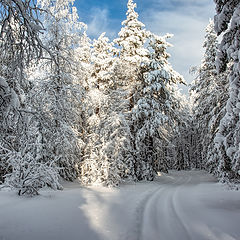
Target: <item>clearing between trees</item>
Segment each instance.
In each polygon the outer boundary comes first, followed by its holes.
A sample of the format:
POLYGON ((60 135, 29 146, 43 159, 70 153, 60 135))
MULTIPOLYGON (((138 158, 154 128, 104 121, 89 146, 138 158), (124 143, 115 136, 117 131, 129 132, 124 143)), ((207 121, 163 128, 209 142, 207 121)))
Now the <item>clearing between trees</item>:
POLYGON ((90 188, 80 187, 78 182, 70 183, 62 183, 65 187, 63 191, 40 190, 41 195, 33 198, 25 197, 18 198, 13 191, 0 191, 0 240, 64 240, 68 239, 75 240, 190 240, 240 240, 240 191, 230 191, 218 183, 216 179, 204 171, 170 171, 170 174, 161 174, 154 182, 126 183, 119 188, 89 187, 90 188))

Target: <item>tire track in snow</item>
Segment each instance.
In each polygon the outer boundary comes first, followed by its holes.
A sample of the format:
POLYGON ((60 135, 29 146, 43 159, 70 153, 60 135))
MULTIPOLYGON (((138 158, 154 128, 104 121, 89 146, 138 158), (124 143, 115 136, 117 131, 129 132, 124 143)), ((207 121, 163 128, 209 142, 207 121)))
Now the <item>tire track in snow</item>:
POLYGON ((163 188, 156 185, 154 190, 149 190, 145 192, 144 191, 142 196, 141 194, 141 200, 137 202, 136 203, 136 207, 134 213, 134 225, 129 226, 127 230, 126 230, 124 234, 123 233, 119 239, 120 240, 139 240, 140 232, 141 226, 142 228, 142 223, 144 207, 149 200, 154 195, 163 188))
MULTIPOLYGON (((163 185, 162 185, 152 193, 147 196, 142 202, 138 208, 138 210, 140 213, 141 214, 137 214, 137 236, 136 240, 142 240, 143 230, 146 221, 148 221, 145 218, 146 212, 150 211, 148 210, 149 206, 151 206, 153 201, 155 201, 155 199, 154 198, 160 194, 160 192, 164 191, 163 185)), ((179 179, 176 180, 178 181, 174 181, 173 184, 175 184, 179 182, 179 179)), ((154 211, 153 213, 155 216, 156 211, 154 211)), ((170 183, 169 181, 168 186, 170 183)))
MULTIPOLYGON (((177 194, 181 187, 185 185, 190 182, 191 178, 192 177, 188 177, 188 179, 181 184, 182 185, 176 187, 172 193, 171 198, 171 204, 170 202, 173 211, 175 215, 178 222, 181 226, 186 235, 185 240, 191 239, 191 237, 189 231, 187 227, 187 225, 181 216, 178 211, 178 208, 177 203, 179 203, 179 199, 177 202, 177 194)), ((180 239, 182 239, 181 237, 180 239)))
POLYGON ((167 184, 163 187, 163 185, 158 189, 150 196, 146 198, 143 206, 142 207, 142 214, 138 217, 140 217, 139 222, 140 222, 138 230, 138 240, 157 240, 155 239, 164 240, 176 240, 176 235, 181 239, 186 240, 191 239, 187 228, 183 220, 178 213, 177 208, 176 201, 176 197, 177 190, 186 184, 191 180, 191 177, 181 177, 171 183, 167 184))
POLYGON ((141 200, 141 201, 137 203, 137 206, 135 210, 135 223, 133 227, 130 226, 126 232, 119 240, 139 240, 140 238, 140 230, 142 227, 142 221, 143 217, 144 207, 149 200, 154 195, 159 191, 162 189, 158 187, 156 189, 148 192, 147 193, 141 200))

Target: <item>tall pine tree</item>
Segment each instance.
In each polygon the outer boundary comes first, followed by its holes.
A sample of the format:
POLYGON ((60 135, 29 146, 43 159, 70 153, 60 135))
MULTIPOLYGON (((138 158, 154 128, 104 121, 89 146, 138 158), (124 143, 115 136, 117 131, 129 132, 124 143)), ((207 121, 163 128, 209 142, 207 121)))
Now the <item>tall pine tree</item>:
POLYGON ((175 113, 180 103, 174 98, 173 89, 174 91, 173 85, 184 81, 183 79, 178 73, 174 71, 168 61, 169 55, 165 49, 171 45, 165 40, 171 36, 168 35, 161 37, 152 34, 149 40, 149 44, 148 61, 142 64, 141 69, 141 74, 139 74, 139 84, 136 90, 136 103, 134 106, 132 113, 132 118, 134 129, 134 133, 136 156, 136 175, 139 180, 145 179, 148 180, 153 180, 153 170, 167 170, 167 163, 165 153, 168 142, 170 138, 167 131, 171 131, 175 121, 178 121, 178 117, 175 113))
POLYGON ((218 169, 223 180, 231 181, 240 180, 240 116, 239 118, 240 110, 240 63, 239 55, 240 47, 240 4, 238 0, 226 1, 215 0, 217 13, 214 20, 215 22, 215 29, 218 35, 223 34, 217 57, 217 68, 218 72, 226 72, 228 62, 232 62, 228 78, 229 84, 229 96, 226 107, 226 113, 220 123, 220 126, 215 141, 220 154, 220 160, 219 169, 218 169))

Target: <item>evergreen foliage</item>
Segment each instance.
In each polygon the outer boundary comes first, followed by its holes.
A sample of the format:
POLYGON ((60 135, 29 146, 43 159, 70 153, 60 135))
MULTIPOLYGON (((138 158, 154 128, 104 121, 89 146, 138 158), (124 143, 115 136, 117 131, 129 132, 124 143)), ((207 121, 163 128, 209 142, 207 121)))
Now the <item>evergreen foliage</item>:
POLYGON ((93 185, 116 186, 125 181, 153 180, 157 172, 171 169, 184 170, 193 168, 206 169, 226 182, 237 182, 240 178, 240 92, 239 58, 240 44, 240 4, 238 0, 226 1, 215 0, 217 13, 215 20, 210 22, 206 29, 206 34, 203 46, 205 52, 201 65, 193 70, 197 76, 191 87, 191 95, 190 99, 182 95, 178 85, 185 83, 183 77, 173 69, 169 61, 170 56, 166 49, 171 46, 167 40, 172 35, 158 36, 146 30, 145 26, 140 20, 133 0, 128 0, 126 16, 117 38, 111 42, 104 33, 92 41, 86 34, 87 26, 79 20, 76 8, 73 7, 74 0, 4 1, 0 1, 0 183, 4 186, 16 189, 19 195, 38 195, 41 188, 62 189, 61 180, 73 181, 78 178, 83 185, 93 185), (219 46, 217 36, 222 33, 223 37, 219 46))
POLYGON ((217 44, 217 35, 214 29, 214 23, 211 19, 206 29, 206 34, 203 46, 205 50, 204 56, 202 63, 198 69, 196 69, 197 77, 190 90, 194 91, 194 109, 193 107, 194 136, 197 140, 194 144, 197 150, 195 156, 198 160, 195 167, 208 169, 211 172, 218 175, 217 170, 219 156, 214 141, 214 139, 219 128, 219 123, 225 112, 226 100, 228 96, 227 91, 227 80, 226 82, 227 75, 226 73, 218 74, 216 67, 217 44))
POLYGON ((218 171, 223 181, 239 181, 240 177, 240 130, 239 132, 240 120, 239 116, 240 110, 240 69, 239 62, 240 40, 239 42, 240 33, 239 29, 240 25, 240 4, 238 0, 228 1, 221 1, 215 0, 217 13, 215 17, 215 29, 218 35, 223 34, 217 57, 217 69, 219 73, 226 72, 228 64, 229 62, 231 64, 228 76, 229 87, 228 88, 228 94, 229 94, 226 106, 226 113, 220 122, 220 126, 215 139, 216 145, 219 152, 219 160, 218 171))
POLYGON ((135 97, 136 101, 132 113, 132 117, 134 129, 134 144, 136 152, 136 173, 139 180, 153 180, 153 170, 163 170, 167 171, 167 160, 163 153, 164 149, 170 138, 171 128, 175 125, 175 121, 178 121, 178 116, 174 114, 180 103, 174 98, 172 85, 183 81, 182 77, 174 71, 168 62, 169 54, 166 53, 166 49, 169 45, 165 39, 170 37, 169 35, 162 37, 152 35, 149 39, 149 52, 148 56, 149 60, 145 63, 142 63, 139 83, 137 86, 137 93, 135 97), (161 162, 161 166, 159 168, 159 162, 161 162), (166 133, 166 129, 168 129, 168 133, 166 133))

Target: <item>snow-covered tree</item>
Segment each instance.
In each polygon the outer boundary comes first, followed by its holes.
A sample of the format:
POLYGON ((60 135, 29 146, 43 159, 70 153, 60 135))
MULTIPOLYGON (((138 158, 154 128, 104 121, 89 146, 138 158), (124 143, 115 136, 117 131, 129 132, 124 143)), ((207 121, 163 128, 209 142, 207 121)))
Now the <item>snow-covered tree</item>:
POLYGON ((215 141, 220 154, 220 162, 218 170, 222 179, 225 180, 235 180, 240 178, 240 119, 239 115, 240 111, 240 61, 239 57, 240 47, 240 3, 238 0, 226 1, 215 0, 217 13, 214 19, 215 23, 215 29, 218 35, 223 34, 217 57, 217 68, 218 72, 222 72, 226 71, 228 62, 232 62, 230 69, 230 73, 228 77, 229 85, 229 96, 226 107, 226 114, 221 120, 219 129, 215 141))
POLYGON ((174 86, 177 83, 183 82, 183 78, 178 73, 174 71, 168 61, 169 55, 165 49, 171 45, 165 40, 171 36, 168 35, 161 37, 151 34, 149 45, 149 60, 141 65, 140 84, 137 86, 136 103, 132 112, 132 118, 134 129, 134 135, 135 141, 134 145, 136 152, 136 175, 139 180, 145 179, 148 180, 153 180, 153 170, 167 170, 167 163, 163 151, 165 151, 164 147, 168 144, 171 128, 178 119, 178 117, 175 113, 180 103, 175 99, 173 94, 174 86))
POLYGON ((127 6, 126 20, 122 22, 123 27, 119 33, 118 38, 113 41, 120 48, 115 51, 115 56, 114 73, 112 77, 113 84, 113 88, 111 92, 111 98, 115 100, 112 103, 112 109, 123 122, 125 127, 119 132, 123 131, 122 135, 126 137, 124 145, 125 145, 124 150, 122 154, 126 156, 126 161, 127 170, 124 178, 136 179, 136 170, 134 154, 134 150, 133 127, 131 119, 131 112, 135 103, 135 96, 137 87, 138 75, 140 72, 140 63, 147 60, 147 51, 144 45, 146 43, 149 33, 145 29, 143 23, 139 21, 137 12, 135 11, 136 5, 132 0, 129 0, 127 6))
POLYGON ((11 53, 13 62, 17 66, 23 65, 25 63, 30 62, 32 58, 38 56, 39 58, 42 54, 43 50, 47 48, 42 44, 39 33, 44 29, 42 23, 39 18, 39 14, 41 13, 42 9, 38 7, 38 2, 33 0, 26 1, 20 0, 2 0, 0 3, 0 21, 1 25, 0 30, 0 35, 1 43, 0 41, 1 51, 2 51, 11 53))
POLYGON ((216 96, 214 92, 217 86, 216 83, 215 78, 217 78, 217 73, 215 63, 216 56, 217 50, 217 36, 214 30, 214 24, 211 19, 207 27, 206 32, 205 40, 203 46, 205 50, 204 58, 200 67, 196 69, 197 78, 193 84, 191 90, 195 92, 194 96, 195 106, 193 110, 194 114, 194 124, 196 135, 195 134, 196 141, 197 153, 195 157, 199 160, 199 164, 196 165, 196 167, 201 167, 206 165, 207 159, 207 149, 212 139, 211 138, 209 129, 208 125, 212 115, 212 110, 215 106, 215 102, 216 96))
POLYGON ((71 6, 74 1, 67 1, 57 0, 52 5, 52 1, 42 1, 42 7, 47 9, 50 13, 45 15, 45 23, 47 30, 44 41, 52 55, 54 59, 45 59, 33 66, 32 73, 29 73, 31 81, 35 82, 35 86, 32 92, 31 102, 34 109, 40 116, 39 118, 44 129, 43 134, 43 140, 47 149, 47 156, 45 156, 45 161, 54 161, 59 168, 60 175, 67 180, 74 180, 78 175, 78 166, 81 159, 81 149, 82 141, 81 136, 83 131, 82 126, 81 110, 82 92, 80 78, 78 68, 77 57, 74 52, 80 45, 84 24, 78 22, 77 9, 71 6))
POLYGON ((108 107, 109 101, 107 93, 108 86, 110 79, 111 73, 110 69, 113 64, 113 54, 111 50, 113 46, 105 35, 103 32, 98 39, 93 41, 90 58, 91 66, 91 71, 87 80, 86 92, 84 104, 85 139, 84 140, 86 144, 84 150, 84 160, 81 165, 81 180, 84 185, 95 184, 108 184, 111 177, 109 173, 111 170, 108 157, 102 152, 103 144, 102 139, 104 136, 99 134, 101 131, 100 126, 104 118, 106 118, 106 114, 109 110, 108 107))
POLYGON ((92 79, 94 85, 96 85, 91 87, 96 87, 102 91, 107 91, 109 90, 106 90, 114 87, 113 78, 113 74, 116 58, 113 57, 114 53, 116 50, 114 47, 112 42, 109 42, 109 40, 105 35, 105 33, 102 33, 97 40, 94 40, 93 43, 91 55, 91 61, 93 66, 91 79, 92 79))
POLYGON ((84 184, 101 184, 109 186, 116 186, 125 178, 129 175, 128 167, 131 163, 128 154, 129 140, 128 142, 130 132, 127 121, 122 113, 122 109, 126 96, 120 95, 126 91, 120 91, 116 89, 116 84, 113 77, 115 60, 117 59, 112 56, 116 50, 113 46, 113 43, 109 43, 109 40, 103 32, 98 39, 93 41, 91 58, 92 66, 92 72, 91 77, 88 81, 89 85, 85 100, 85 118, 87 123, 86 126, 86 145, 84 153, 84 160, 81 165, 81 179, 84 184))
POLYGON ((147 51, 144 47, 148 34, 144 28, 144 24, 138 20, 138 15, 135 11, 136 4, 129 0, 128 3, 127 19, 122 23, 124 26, 119 33, 119 37, 113 41, 119 46, 119 50, 113 48, 112 43, 108 43, 108 40, 103 33, 93 44, 92 59, 93 67, 91 81, 92 86, 90 87, 86 100, 91 116, 87 119, 89 122, 87 145, 85 151, 90 158, 86 157, 83 166, 84 172, 87 176, 84 181, 99 182, 109 185, 115 185, 119 183, 121 178, 136 179, 134 157, 131 115, 131 109, 133 108, 137 82, 140 69, 140 63, 146 59, 147 51), (106 167, 106 171, 101 170, 104 165, 112 166, 110 168, 106 167), (98 174, 99 178, 94 178, 94 172, 98 174), (92 171, 91 164, 96 169, 92 171), (110 174, 111 170, 114 174, 110 174), (92 97, 97 95, 99 97, 92 97))
POLYGON ((99 90, 97 86, 94 87, 92 86, 87 93, 85 99, 84 104, 85 114, 85 139, 86 145, 84 151, 84 160, 81 164, 81 171, 80 178, 81 176, 81 181, 84 185, 101 184, 108 184, 110 166, 109 164, 109 160, 106 155, 102 153, 103 141, 102 136, 100 134, 101 129, 100 128, 101 122, 105 115, 108 110, 108 97, 104 93, 99 90))
MULTIPOLYGON (((117 81, 119 85, 128 86, 129 91, 135 91, 130 88, 134 88, 137 80, 137 75, 139 71, 140 63, 146 60, 147 51, 144 45, 146 41, 148 36, 148 32, 146 31, 145 26, 142 22, 138 20, 138 14, 135 10, 137 4, 132 1, 134 0, 129 0, 127 5, 128 9, 126 14, 127 18, 122 23, 123 27, 118 34, 118 38, 113 41, 120 47, 118 54, 119 58, 117 63, 115 66, 115 74, 117 81)), ((130 102, 130 108, 133 106, 130 102)), ((131 96, 134 93, 130 93, 131 96)), ((130 100, 133 101, 132 97, 130 100)))
POLYGON ((218 75, 214 80, 215 80, 215 88, 213 92, 213 96, 212 102, 214 106, 212 108, 211 112, 211 116, 208 123, 209 139, 209 145, 206 147, 207 151, 207 159, 206 166, 209 171, 215 175, 221 177, 221 175, 219 171, 219 165, 221 162, 221 151, 218 147, 217 140, 216 136, 220 126, 220 122, 226 113, 226 105, 228 97, 228 88, 229 84, 227 80, 227 77, 229 73, 229 66, 227 70, 227 71, 218 75))
MULTIPOLYGON (((48 50, 44 55, 44 59, 39 61, 38 52, 29 53, 30 55, 26 56, 20 55, 23 59, 13 72, 18 80, 14 82, 14 92, 12 91, 11 105, 16 109, 19 114, 15 118, 15 114, 8 114, 10 126, 6 131, 6 137, 0 141, 1 147, 1 161, 3 158, 8 165, 4 168, 10 170, 5 179, 8 186, 19 189, 19 194, 38 194, 38 189, 46 185, 55 188, 59 188, 58 177, 58 171, 65 179, 72 180, 77 177, 78 173, 77 164, 80 160, 80 143, 81 145, 80 132, 82 131, 81 124, 80 97, 81 93, 77 76, 77 65, 75 61, 74 49, 78 48, 78 44, 81 35, 82 23, 77 22, 77 17, 76 9, 69 6, 72 1, 44 1, 39 1, 45 15, 45 24, 48 31, 43 41, 39 40, 39 44, 43 42, 48 46, 48 50), (30 57, 34 53, 35 58, 28 70, 23 67, 27 67, 26 63, 30 63, 30 57), (14 126, 16 131, 12 132, 14 126)), ((21 42, 21 34, 18 35, 18 30, 21 23, 17 22, 14 26, 17 31, 14 34, 15 41, 21 42)), ((2 81, 4 85, 3 93, 10 90, 3 76, 2 81)), ((26 5, 19 0, 17 6, 21 8, 26 5)), ((25 51, 33 51, 35 46, 31 47, 25 51)), ((36 12, 32 16, 37 17, 36 12)), ((26 21, 30 20, 26 15, 26 21)), ((31 44, 37 44, 36 40, 31 44)), ((14 47, 17 49, 17 43, 14 47)), ((12 59, 10 51, 10 60, 12 59)))
POLYGON ((192 126, 191 99, 180 92, 180 90, 176 88, 173 94, 179 103, 179 108, 175 110, 179 118, 175 123, 174 128, 172 125, 172 132, 167 151, 168 152, 167 156, 167 160, 171 169, 181 170, 185 170, 190 169, 194 167, 194 160, 192 157, 193 150, 192 145, 192 135, 193 131, 192 126))
POLYGON ((125 133, 128 126, 123 115, 113 111, 109 107, 111 104, 112 99, 98 89, 93 89, 89 92, 87 101, 89 118, 88 117, 87 139, 84 157, 84 160, 81 165, 81 177, 82 183, 87 185, 91 184, 101 184, 107 186, 115 186, 119 184, 126 175, 127 167, 126 162, 128 161, 127 154, 124 154, 128 143, 125 141, 130 137, 125 133))
POLYGON ((194 106, 193 111, 194 115, 193 120, 194 127, 195 149, 194 158, 199 160, 195 164, 197 168, 207 168, 211 172, 215 173, 219 156, 218 156, 214 142, 215 137, 219 127, 219 120, 224 116, 227 96, 227 91, 226 74, 218 74, 216 67, 217 42, 217 35, 214 29, 214 24, 211 19, 207 27, 205 39, 203 46, 205 50, 204 57, 199 68, 196 69, 197 77, 192 85, 191 91, 194 91, 194 106))
POLYGON ((23 101, 24 95, 28 90, 28 84, 25 80, 23 73, 24 67, 34 58, 41 58, 43 49, 45 48, 39 36, 43 26, 41 22, 38 18, 41 10, 37 5, 35 1, 24 1, 20 0, 16 1, 11 0, 9 1, 4 0, 0 2, 0 50, 1 54, 0 67, 0 105, 1 103, 0 112, 0 124, 8 124, 7 117, 10 114, 19 115, 15 110, 18 108, 18 103, 21 105, 23 101))
POLYGON ((0 157, 3 151, 6 151, 2 159, 7 161, 9 166, 12 172, 5 175, 5 179, 4 186, 12 188, 18 191, 19 196, 25 194, 33 196, 39 194, 39 189, 46 186, 56 190, 62 188, 59 182, 59 175, 54 161, 46 161, 45 156, 47 155, 46 150, 45 144, 42 138, 42 129, 39 125, 38 121, 35 119, 36 115, 27 113, 25 117, 28 123, 21 126, 25 128, 20 133, 19 152, 14 149, 1 149, 0 157))
POLYGON ((113 41, 121 47, 120 51, 120 55, 123 57, 127 58, 128 62, 138 63, 142 61, 142 57, 146 56, 146 49, 144 48, 144 44, 148 35, 148 32, 144 29, 145 25, 141 22, 138 19, 138 13, 134 9, 138 6, 132 1, 134 0, 129 0, 127 5, 128 9, 126 14, 127 18, 127 19, 122 22, 123 27, 119 33, 119 38, 118 38, 113 41))
POLYGON ((6 0, 0 2, 0 32, 0 102, 0 182, 5 180, 4 174, 13 172, 13 167, 10 160, 14 154, 21 152, 21 149, 26 127, 28 124, 28 114, 23 113, 28 109, 27 95, 31 87, 24 73, 24 70, 28 65, 32 59, 40 59, 43 54, 43 50, 47 49, 42 43, 39 36, 43 29, 43 25, 39 19, 39 15, 42 9, 38 7, 36 1, 24 1, 20 0, 16 1, 4 1, 6 0))

